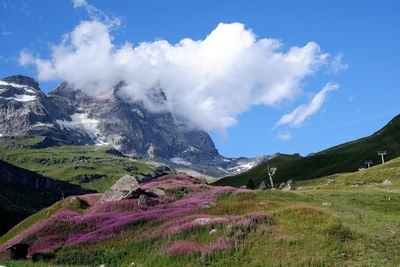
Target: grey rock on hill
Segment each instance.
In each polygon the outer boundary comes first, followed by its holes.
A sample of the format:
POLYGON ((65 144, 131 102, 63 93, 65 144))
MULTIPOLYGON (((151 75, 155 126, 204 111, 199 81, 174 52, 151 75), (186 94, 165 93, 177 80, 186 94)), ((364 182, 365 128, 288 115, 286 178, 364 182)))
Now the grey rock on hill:
POLYGON ((137 181, 133 176, 126 175, 121 178, 108 190, 104 193, 101 199, 102 202, 118 201, 121 200, 128 198, 136 191, 140 189, 139 185, 137 181))

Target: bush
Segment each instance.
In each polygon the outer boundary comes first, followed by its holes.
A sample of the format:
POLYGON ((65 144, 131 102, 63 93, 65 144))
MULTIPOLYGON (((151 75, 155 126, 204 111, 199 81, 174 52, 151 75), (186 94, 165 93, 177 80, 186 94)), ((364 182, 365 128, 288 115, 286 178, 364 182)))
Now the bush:
POLYGON ((341 242, 346 242, 351 240, 354 238, 353 234, 349 228, 345 226, 341 223, 335 223, 330 225, 325 229, 325 233, 328 235, 337 239, 341 242))

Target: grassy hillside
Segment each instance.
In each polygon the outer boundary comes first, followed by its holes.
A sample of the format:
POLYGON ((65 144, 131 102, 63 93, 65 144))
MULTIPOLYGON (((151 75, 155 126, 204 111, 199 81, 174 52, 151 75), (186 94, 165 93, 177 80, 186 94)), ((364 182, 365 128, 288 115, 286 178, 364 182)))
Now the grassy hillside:
POLYGON ((215 182, 216 185, 228 185, 237 186, 246 185, 250 177, 257 186, 262 180, 267 178, 267 165, 279 168, 275 177, 276 184, 292 178, 296 180, 303 180, 316 178, 337 173, 348 172, 355 172, 367 160, 373 160, 373 165, 381 163, 381 158, 377 155, 377 151, 386 150, 388 154, 385 158, 389 160, 400 156, 400 116, 397 116, 383 128, 371 136, 333 147, 310 156, 304 157, 297 155, 280 155, 266 163, 238 175, 225 177, 215 182))
POLYGON ((90 190, 83 190, 80 186, 60 181, 56 181, 30 171, 23 169, 0 160, 0 216, 1 220, 0 229, 0 235, 4 233, 18 223, 27 217, 52 204, 60 200, 62 197, 61 191, 65 196, 85 194, 90 193, 90 190))
MULTIPOLYGON (((16 262, 0 261, 7 266, 62 266, 79 265, 94 266, 102 264, 109 266, 342 266, 400 266, 400 224, 400 178, 400 159, 396 159, 385 164, 361 172, 342 174, 333 177, 333 182, 327 183, 327 177, 295 183, 296 190, 289 192, 274 190, 224 195, 219 198, 215 207, 191 211, 186 215, 166 221, 161 217, 157 220, 144 221, 132 224, 118 234, 103 240, 62 247, 51 252, 53 258, 47 263, 16 262), (194 226, 190 224, 180 224, 184 218, 208 217, 215 218, 224 218, 209 224, 194 226), (246 214, 265 214, 265 219, 247 220, 246 214), (233 241, 229 245, 217 240, 227 240, 223 238, 233 241), (391 184, 381 184, 385 179, 389 179, 391 184), (156 233, 163 233, 168 229, 168 234, 162 235, 156 233), (216 229, 215 234, 210 234, 211 229, 216 229), (242 218, 235 223, 236 218, 242 218)), ((38 221, 60 209, 64 205, 58 204, 46 213, 39 214, 32 217, 32 221, 38 221)), ((117 211, 116 205, 108 205, 107 211, 117 211)), ((93 207, 86 208, 92 215, 97 213, 93 207)), ((0 244, 10 237, 0 239, 0 244)), ((86 210, 77 209, 82 213, 86 210)))
MULTIPOLYGON (((95 190, 102 193, 115 183, 116 180, 127 174, 135 175, 139 180, 149 175, 153 175, 158 172, 163 171, 161 165, 148 164, 146 161, 132 159, 121 155, 114 149, 110 147, 98 146, 58 146, 43 148, 29 148, 11 149, 10 142, 6 145, 0 146, 0 159, 21 167, 55 179, 66 181, 75 184, 80 184, 82 188, 95 190)), ((22 143, 29 143, 32 147, 37 140, 13 139, 14 145, 22 143)), ((36 139, 41 139, 37 136, 36 139)))

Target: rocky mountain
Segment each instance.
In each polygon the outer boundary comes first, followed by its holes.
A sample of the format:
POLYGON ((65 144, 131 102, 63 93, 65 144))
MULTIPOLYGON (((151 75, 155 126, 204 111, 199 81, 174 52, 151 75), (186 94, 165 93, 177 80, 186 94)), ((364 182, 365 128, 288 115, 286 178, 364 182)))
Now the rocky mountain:
MULTIPOLYGON (((109 145, 114 147, 125 154, 164 162, 174 166, 192 169, 204 174, 215 176, 222 176, 246 170, 265 159, 263 158, 248 159, 242 158, 225 158, 219 154, 211 138, 205 131, 189 129, 175 118, 171 112, 151 112, 140 102, 128 101, 118 92, 123 83, 115 85, 109 97, 95 97, 89 96, 65 83, 63 83, 47 95, 41 91, 37 82, 31 78, 17 75, 8 77, 0 81, 0 136, 27 136, 44 135, 57 140, 61 140, 67 144, 82 145, 109 145)), ((163 104, 166 100, 164 93, 159 89, 151 91, 151 100, 156 104, 163 104)))

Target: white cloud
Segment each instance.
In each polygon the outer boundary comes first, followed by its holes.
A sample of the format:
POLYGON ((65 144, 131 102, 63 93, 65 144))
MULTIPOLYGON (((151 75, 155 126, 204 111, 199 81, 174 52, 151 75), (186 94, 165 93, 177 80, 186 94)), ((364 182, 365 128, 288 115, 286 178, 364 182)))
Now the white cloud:
POLYGON ((284 131, 280 133, 279 133, 277 137, 279 140, 283 141, 287 141, 291 139, 292 137, 291 133, 288 131, 284 131))
POLYGON ((72 0, 73 3, 75 8, 79 7, 83 7, 88 5, 86 1, 84 0, 72 0))
POLYGON ((120 26, 121 22, 120 23, 120 18, 116 17, 110 17, 102 11, 91 5, 85 0, 72 0, 73 4, 74 4, 74 8, 83 8, 87 13, 92 20, 104 21, 105 24, 110 27, 116 27, 120 26))
POLYGON ((347 70, 349 66, 348 64, 343 62, 343 53, 338 53, 331 62, 329 67, 330 71, 334 74, 336 74, 342 71, 347 70))
POLYGON ((310 116, 316 113, 320 108, 326 99, 326 96, 330 91, 338 89, 340 87, 336 84, 328 83, 314 96, 310 103, 301 105, 294 109, 291 113, 283 115, 277 123, 276 126, 279 126, 288 124, 292 126, 299 126, 310 116))
MULTIPOLYGON (((125 81, 126 86, 119 92, 130 101, 142 100, 149 109, 156 111, 170 109, 176 117, 193 127, 221 131, 235 124, 237 116, 255 105, 265 105, 274 106, 285 100, 291 100, 302 93, 301 84, 305 78, 315 73, 327 60, 328 55, 321 52, 318 44, 311 42, 299 47, 295 46, 285 49, 279 40, 265 38, 257 39, 255 34, 240 23, 220 24, 207 36, 202 40, 184 39, 177 43, 170 43, 165 40, 141 43, 137 45, 127 42, 121 46, 114 45, 110 30, 112 26, 107 19, 99 19, 92 17, 91 21, 83 21, 57 45, 52 47, 52 56, 48 59, 34 57, 25 51, 21 52, 20 64, 32 64, 37 67, 39 81, 64 80, 92 96, 103 96, 111 93, 113 85, 120 81, 125 81), (162 88, 168 99, 167 105, 157 107, 149 98, 149 91, 157 87, 162 88)), ((79 7, 88 7, 87 2, 75 0, 75 5, 79 7)))

